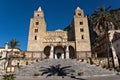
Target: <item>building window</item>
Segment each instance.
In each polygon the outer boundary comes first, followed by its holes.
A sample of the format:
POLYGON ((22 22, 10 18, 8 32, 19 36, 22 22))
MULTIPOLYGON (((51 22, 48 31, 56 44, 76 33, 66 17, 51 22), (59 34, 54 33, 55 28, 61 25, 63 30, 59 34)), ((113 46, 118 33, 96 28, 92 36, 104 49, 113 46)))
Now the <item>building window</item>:
POLYGON ((78 16, 81 16, 81 13, 78 13, 78 16))
POLYGON ((80 32, 84 32, 84 29, 82 28, 80 28, 80 32))
POLYGON ((36 25, 39 25, 39 22, 36 22, 36 25))
POLYGON ((35 36, 35 40, 37 40, 37 36, 35 36))
POLYGON ((35 29, 35 33, 38 33, 38 29, 35 29))
POLYGON ((39 14, 36 15, 39 17, 39 14))
POLYGON ((83 25, 83 22, 80 22, 80 25, 83 25))
POLYGON ((82 34, 81 39, 84 39, 84 36, 82 34))

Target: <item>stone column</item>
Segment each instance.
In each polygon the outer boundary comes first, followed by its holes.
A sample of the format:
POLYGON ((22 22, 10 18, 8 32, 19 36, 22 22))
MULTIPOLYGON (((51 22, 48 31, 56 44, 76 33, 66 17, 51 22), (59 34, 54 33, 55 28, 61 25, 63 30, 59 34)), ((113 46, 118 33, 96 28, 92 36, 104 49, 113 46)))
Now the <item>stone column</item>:
POLYGON ((66 47, 66 59, 69 59, 69 44, 67 42, 66 47))
POLYGON ((54 48, 53 44, 49 45, 51 46, 50 55, 50 59, 53 59, 54 52, 54 48))
POLYGON ((55 59, 57 59, 57 54, 55 54, 55 59))
POLYGON ((64 53, 62 53, 61 56, 62 59, 64 59, 64 53))

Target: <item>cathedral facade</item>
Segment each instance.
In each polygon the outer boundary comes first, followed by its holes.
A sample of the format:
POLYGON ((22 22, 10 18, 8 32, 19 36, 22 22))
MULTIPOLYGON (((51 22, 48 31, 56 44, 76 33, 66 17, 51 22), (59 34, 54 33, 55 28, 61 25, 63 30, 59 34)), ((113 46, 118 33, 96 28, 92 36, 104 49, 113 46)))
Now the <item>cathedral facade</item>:
POLYGON ((37 11, 34 12, 34 16, 32 19, 31 17, 29 31, 28 44, 27 51, 30 52, 34 52, 33 54, 33 56, 35 52, 40 52, 42 57, 43 58, 60 59, 65 59, 72 58, 70 59, 81 58, 86 58, 91 57, 91 47, 90 42, 89 29, 88 24, 87 17, 84 16, 84 14, 83 10, 78 7, 77 8, 75 11, 73 18, 73 20, 71 24, 63 30, 57 29, 59 30, 53 31, 46 31, 46 23, 44 17, 44 13, 40 6, 37 11))

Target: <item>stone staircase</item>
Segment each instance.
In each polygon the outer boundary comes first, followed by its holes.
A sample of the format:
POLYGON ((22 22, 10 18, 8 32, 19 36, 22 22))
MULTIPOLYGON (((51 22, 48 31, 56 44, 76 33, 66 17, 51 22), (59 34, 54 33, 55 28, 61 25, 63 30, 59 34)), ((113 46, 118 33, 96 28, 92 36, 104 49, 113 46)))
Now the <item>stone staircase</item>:
MULTIPOLYGON (((66 67, 69 66, 69 69, 76 71, 72 73, 69 73, 75 76, 79 76, 78 75, 79 72, 83 72, 83 75, 82 76, 90 77, 92 76, 96 76, 101 75, 99 76, 104 75, 112 75, 116 74, 116 72, 107 70, 100 67, 94 66, 96 65, 91 65, 84 62, 77 61, 73 59, 45 59, 47 60, 40 61, 36 63, 28 65, 25 67, 23 67, 17 70, 16 73, 17 76, 33 76, 35 72, 36 73, 42 74, 42 71, 39 71, 43 69, 43 67, 46 68, 50 68, 50 66, 55 65, 53 66, 58 65, 60 65, 61 69, 62 67, 66 67)), ((46 77, 46 75, 42 75, 45 77, 46 77)))

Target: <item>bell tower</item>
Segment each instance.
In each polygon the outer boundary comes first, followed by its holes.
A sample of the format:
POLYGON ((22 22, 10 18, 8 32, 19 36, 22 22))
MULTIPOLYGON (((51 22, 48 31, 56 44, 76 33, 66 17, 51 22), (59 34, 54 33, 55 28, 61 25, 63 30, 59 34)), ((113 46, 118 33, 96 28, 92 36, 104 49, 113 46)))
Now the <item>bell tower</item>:
POLYGON ((43 10, 41 8, 40 6, 37 11, 34 11, 34 16, 32 19, 31 17, 29 31, 28 44, 27 50, 30 51, 40 51, 41 50, 40 46, 42 42, 44 34, 45 34, 46 30, 46 22, 45 22, 43 10))
POLYGON ((78 7, 77 8, 75 11, 73 22, 74 32, 75 37, 76 51, 78 58, 86 57, 90 57, 91 53, 90 40, 89 33, 89 29, 88 24, 87 17, 84 17, 84 13, 83 10, 78 7))

